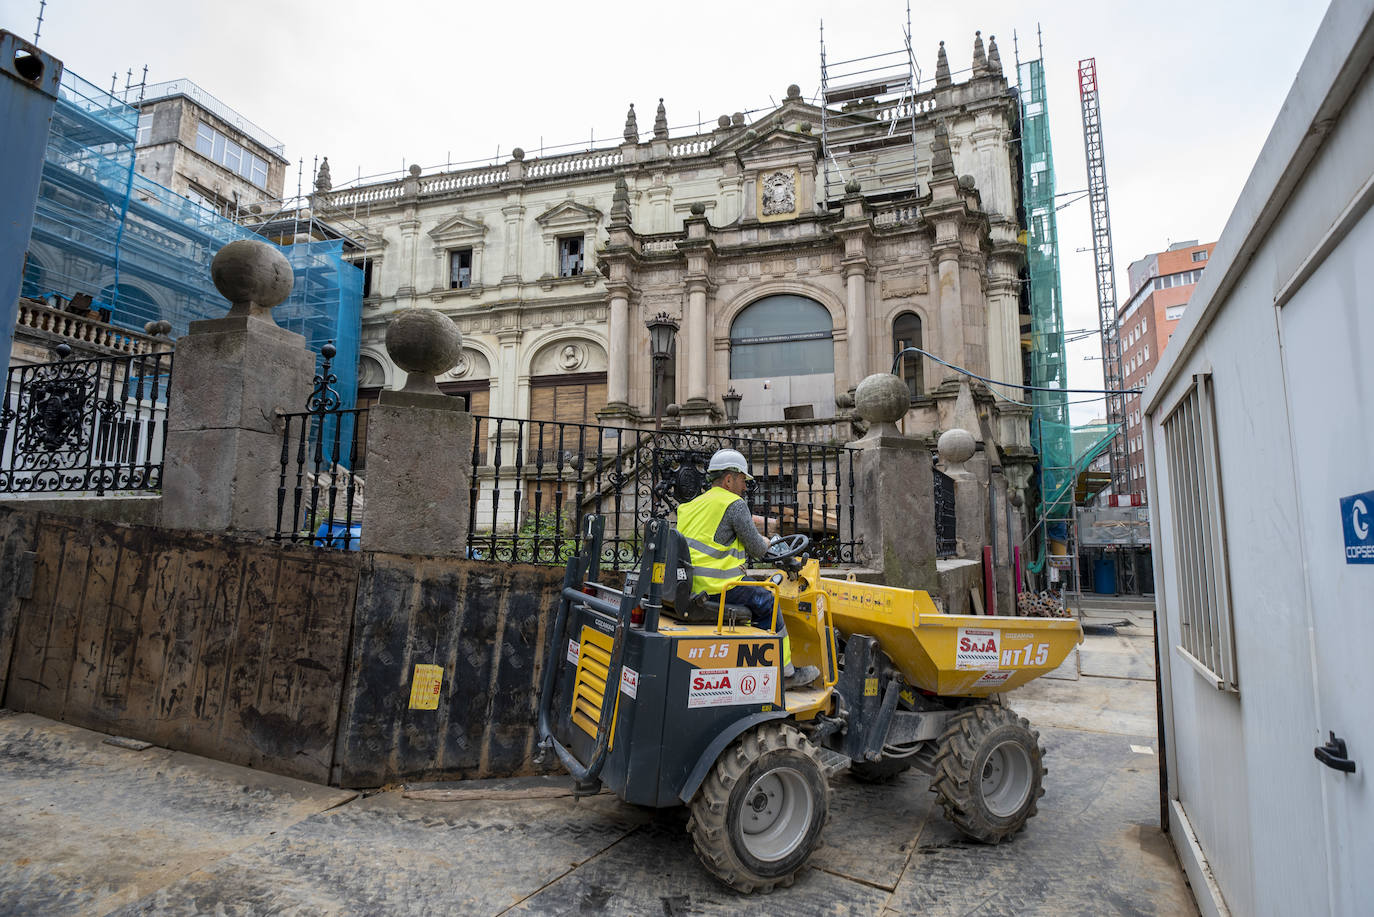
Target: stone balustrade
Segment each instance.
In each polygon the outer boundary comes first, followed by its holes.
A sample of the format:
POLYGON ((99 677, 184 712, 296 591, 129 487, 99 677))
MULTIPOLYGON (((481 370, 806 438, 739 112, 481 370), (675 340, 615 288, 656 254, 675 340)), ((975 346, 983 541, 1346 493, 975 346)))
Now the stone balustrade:
POLYGON ((81 316, 27 300, 20 300, 17 328, 26 328, 50 334, 115 353, 136 355, 169 349, 169 341, 114 326, 95 319, 81 316))
POLYGON ((915 223, 920 219, 919 208, 914 204, 905 204, 880 210, 874 213, 872 221, 875 227, 888 227, 915 223))
POLYGON ((540 178, 586 171, 613 168, 621 164, 623 157, 619 148, 611 150, 598 150, 558 157, 547 157, 531 161, 527 166, 525 174, 527 178, 540 178))
POLYGON ((850 419, 841 417, 811 419, 699 426, 689 428, 694 432, 715 432, 757 440, 805 444, 831 444, 848 442, 854 438, 850 419))
POLYGON ((425 196, 498 184, 507 178, 508 172, 505 167, 490 167, 445 173, 421 182, 421 197, 425 196))
POLYGON ((670 157, 679 158, 709 154, 714 145, 714 139, 710 137, 699 137, 671 144, 669 148, 670 157))

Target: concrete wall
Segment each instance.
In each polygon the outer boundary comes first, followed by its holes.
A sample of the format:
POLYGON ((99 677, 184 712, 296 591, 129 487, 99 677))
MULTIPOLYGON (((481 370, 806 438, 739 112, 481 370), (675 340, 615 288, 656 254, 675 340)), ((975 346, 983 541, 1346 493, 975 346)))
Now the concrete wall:
POLYGON ((154 526, 161 522, 161 495, 150 495, 100 498, 83 494, 75 494, 68 497, 57 495, 39 498, 24 498, 8 495, 0 499, 0 506, 7 506, 32 512, 41 512, 103 521, 154 526))
POLYGON ((1370 468, 1374 407, 1369 402, 1370 290, 1367 267, 1374 230, 1368 211, 1374 179, 1374 77, 1374 1, 1338 2, 1330 9, 1144 402, 1156 562, 1167 768, 1174 837, 1205 914, 1224 906, 1239 914, 1354 913, 1366 908, 1374 886, 1367 864, 1374 858, 1370 795, 1364 780, 1326 769, 1312 755, 1329 730, 1344 732, 1362 769, 1370 765, 1374 731, 1367 701, 1374 684, 1365 654, 1373 633, 1368 618, 1374 567, 1347 565, 1339 549, 1340 523, 1335 495, 1374 489, 1370 468), (1180 557, 1189 547, 1178 543, 1172 509, 1174 494, 1161 425, 1196 373, 1211 373, 1215 393, 1218 460, 1239 692, 1221 692, 1180 656, 1180 557), (1192 829, 1197 846, 1182 843, 1192 829))
POLYGON ((373 786, 404 779, 504 776, 534 772, 535 706, 546 622, 557 601, 561 569, 375 553, 325 551, 221 535, 163 530, 0 507, 0 699, 5 707, 294 777, 353 786, 373 786), (437 710, 410 709, 411 679, 417 662, 443 667, 441 702, 437 710))

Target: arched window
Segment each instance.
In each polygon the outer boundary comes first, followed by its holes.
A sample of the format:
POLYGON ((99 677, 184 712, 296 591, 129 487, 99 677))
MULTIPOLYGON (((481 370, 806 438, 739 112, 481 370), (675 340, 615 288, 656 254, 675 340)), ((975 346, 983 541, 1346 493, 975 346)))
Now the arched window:
MULTIPOLYGON (((900 314, 894 321, 892 335, 894 356, 907 347, 922 347, 922 334, 920 317, 911 311, 900 314)), ((905 381, 908 387, 912 402, 923 393, 922 360, 920 354, 905 354, 898 364, 897 375, 905 381)))
POLYGON ((834 364, 831 316, 820 303, 802 296, 783 294, 763 298, 744 309, 734 320, 730 334, 730 377, 737 379, 761 378, 834 373, 834 364))
POLYGON ((141 329, 148 322, 162 319, 161 310, 150 294, 140 287, 131 284, 121 283, 117 288, 113 285, 108 285, 101 290, 95 307, 112 309, 112 323, 128 328, 141 329))

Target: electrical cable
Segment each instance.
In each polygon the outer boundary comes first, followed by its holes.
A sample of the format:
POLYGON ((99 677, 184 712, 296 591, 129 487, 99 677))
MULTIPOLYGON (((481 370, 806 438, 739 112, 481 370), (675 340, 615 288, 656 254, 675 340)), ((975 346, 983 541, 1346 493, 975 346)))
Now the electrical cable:
POLYGON ((1028 391, 1038 391, 1062 393, 1115 395, 1141 394, 1144 389, 1120 389, 1116 390, 1094 389, 1077 389, 1041 386, 1032 386, 996 380, 985 377, 941 359, 918 347, 906 347, 894 356, 891 373, 895 376, 902 357, 909 352, 920 354, 944 366, 989 385, 996 385, 1028 391))

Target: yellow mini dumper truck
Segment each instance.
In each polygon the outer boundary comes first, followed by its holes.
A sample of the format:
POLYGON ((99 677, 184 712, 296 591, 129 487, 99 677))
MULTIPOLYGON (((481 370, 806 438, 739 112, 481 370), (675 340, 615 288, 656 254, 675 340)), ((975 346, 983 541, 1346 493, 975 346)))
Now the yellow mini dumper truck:
POLYGON ((691 595, 687 543, 666 521, 652 520, 645 526, 641 561, 620 590, 599 583, 604 518, 586 516, 578 554, 568 561, 557 614, 549 629, 539 704, 540 755, 551 749, 574 778, 576 794, 592 794, 607 786, 624 801, 649 807, 690 806, 689 830, 701 862, 722 882, 746 894, 790 885, 816 845, 828 814, 828 771, 821 758, 849 759, 851 775, 862 782, 888 781, 910 767, 927 774, 947 818, 971 839, 997 844, 1019 831, 1035 812, 1045 770, 1038 733, 999 700, 1001 694, 1057 667, 1082 638, 1081 627, 1071 620, 941 615, 925 592, 822 577, 818 561, 802 556, 809 543, 805 535, 792 535, 765 557, 778 571, 759 585, 775 593, 775 615, 785 622, 795 666, 817 665, 822 675, 806 689, 783 689, 780 634, 751 626, 747 610, 691 595))

